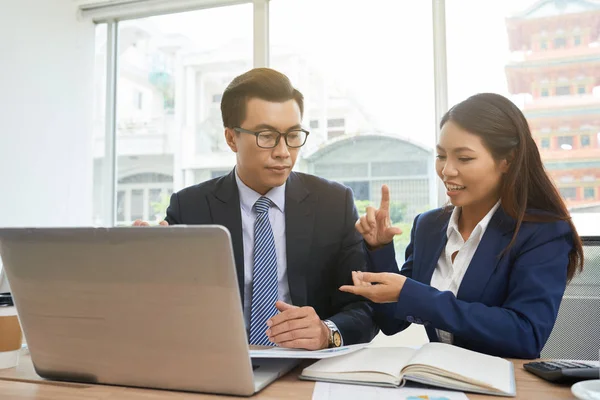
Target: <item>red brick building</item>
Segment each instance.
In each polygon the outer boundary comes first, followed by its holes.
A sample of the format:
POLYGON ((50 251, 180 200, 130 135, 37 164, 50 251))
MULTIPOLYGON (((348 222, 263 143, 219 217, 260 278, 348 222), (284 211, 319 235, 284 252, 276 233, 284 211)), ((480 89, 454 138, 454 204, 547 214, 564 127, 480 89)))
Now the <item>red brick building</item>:
POLYGON ((522 110, 527 118, 545 164, 570 208, 574 211, 599 211, 600 204, 600 2, 589 0, 540 0, 525 11, 506 19, 512 61, 505 68, 510 94, 526 94, 522 110))

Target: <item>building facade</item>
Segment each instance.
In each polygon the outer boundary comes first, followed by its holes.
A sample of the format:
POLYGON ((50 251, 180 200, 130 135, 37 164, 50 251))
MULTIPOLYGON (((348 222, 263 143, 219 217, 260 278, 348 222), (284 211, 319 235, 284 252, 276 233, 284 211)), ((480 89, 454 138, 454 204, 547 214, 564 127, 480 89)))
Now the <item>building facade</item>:
POLYGON ((519 97, 524 112, 547 169, 572 212, 600 212, 600 3, 586 0, 541 0, 528 9, 506 20, 512 61, 505 68, 510 93, 519 97))

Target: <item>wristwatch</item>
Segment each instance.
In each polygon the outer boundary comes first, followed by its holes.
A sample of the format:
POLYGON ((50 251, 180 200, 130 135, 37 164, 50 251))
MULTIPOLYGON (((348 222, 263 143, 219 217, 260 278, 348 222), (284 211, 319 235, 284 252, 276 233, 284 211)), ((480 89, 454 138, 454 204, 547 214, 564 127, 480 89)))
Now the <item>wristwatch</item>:
POLYGON ((335 347, 340 347, 342 344, 342 340, 341 335, 336 325, 332 322, 328 320, 323 320, 324 324, 326 325, 330 332, 329 339, 328 347, 330 348, 335 347))

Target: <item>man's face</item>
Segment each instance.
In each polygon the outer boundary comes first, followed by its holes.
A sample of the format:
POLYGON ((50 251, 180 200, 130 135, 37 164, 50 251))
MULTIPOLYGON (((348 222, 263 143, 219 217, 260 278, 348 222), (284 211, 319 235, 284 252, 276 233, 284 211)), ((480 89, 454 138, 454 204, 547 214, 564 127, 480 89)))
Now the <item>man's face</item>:
MULTIPOLYGON (((230 128, 226 128, 225 134, 228 145, 237 155, 237 172, 241 180, 248 186, 260 194, 264 194, 274 187, 283 185, 287 179, 296 161, 300 148, 288 148, 282 136, 276 147, 267 149, 259 147, 255 135, 241 132, 239 133, 230 128)), ((268 101, 257 98, 251 98, 246 105, 246 117, 239 128, 255 132, 270 129, 285 133, 293 129, 301 128, 301 113, 297 102, 292 99, 281 103, 268 101)))

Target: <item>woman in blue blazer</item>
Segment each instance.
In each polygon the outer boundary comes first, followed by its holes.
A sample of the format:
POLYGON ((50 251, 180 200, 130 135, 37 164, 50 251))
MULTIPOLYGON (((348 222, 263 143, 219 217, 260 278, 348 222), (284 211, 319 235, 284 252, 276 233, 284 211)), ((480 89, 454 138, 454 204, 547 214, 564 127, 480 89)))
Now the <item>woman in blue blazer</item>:
POLYGON ((382 187, 382 201, 379 209, 370 208, 355 224, 365 241, 370 272, 353 272, 353 286, 342 286, 340 290, 364 296, 375 303, 375 320, 386 335, 396 334, 412 323, 423 324, 431 341, 441 341, 484 353, 505 357, 537 358, 550 335, 567 282, 582 268, 583 258, 581 242, 559 193, 545 172, 539 153, 524 116, 514 104, 500 95, 486 93, 473 96, 451 108, 442 120, 437 152, 436 171, 446 187, 452 206, 425 212, 415 218, 404 264, 398 272, 392 239, 400 230, 391 226, 389 218, 389 189, 382 187))

